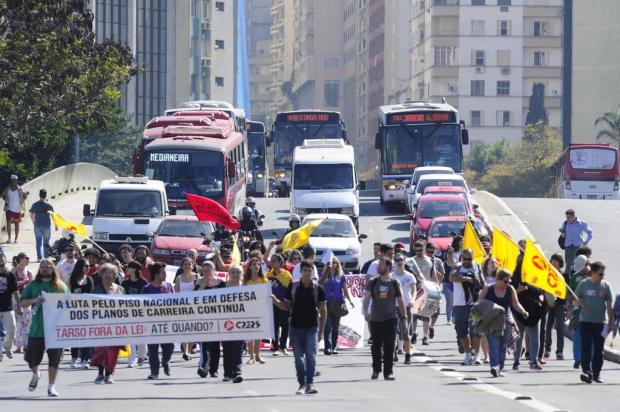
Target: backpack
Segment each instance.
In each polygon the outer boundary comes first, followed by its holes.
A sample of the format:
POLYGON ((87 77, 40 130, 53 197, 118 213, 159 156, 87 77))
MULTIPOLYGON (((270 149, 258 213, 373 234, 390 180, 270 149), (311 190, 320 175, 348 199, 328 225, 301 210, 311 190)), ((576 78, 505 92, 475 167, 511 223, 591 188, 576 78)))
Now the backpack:
MULTIPOLYGON (((300 281, 296 281, 292 283, 291 288, 291 296, 292 300, 291 309, 291 313, 294 306, 296 295, 300 285, 300 281)), ((314 280, 313 279, 312 283, 314 302, 317 308, 319 303, 318 298, 318 287, 319 287, 318 283, 314 280)))

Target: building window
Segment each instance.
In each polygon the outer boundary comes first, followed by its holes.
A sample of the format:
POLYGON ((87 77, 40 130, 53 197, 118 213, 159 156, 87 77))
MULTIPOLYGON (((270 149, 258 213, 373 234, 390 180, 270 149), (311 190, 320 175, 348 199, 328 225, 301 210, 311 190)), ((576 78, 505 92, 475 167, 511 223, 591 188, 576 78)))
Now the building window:
POLYGON ((535 51, 533 54, 533 65, 536 66, 547 66, 548 64, 547 53, 543 51, 535 51))
POLYGON ((472 80, 471 83, 471 96, 484 96, 485 94, 485 81, 483 80, 472 80))
POLYGON ((224 49, 224 40, 215 40, 215 49, 224 49))
POLYGON ((339 66, 340 61, 338 57, 326 57, 324 61, 324 68, 329 69, 337 69, 339 66))
POLYGON ((324 97, 325 105, 329 107, 339 107, 339 80, 326 80, 324 83, 324 97))
POLYGON ((501 20, 499 21, 498 22, 498 35, 501 36, 510 36, 511 22, 508 20, 501 20))
POLYGON ((218 11, 223 12, 225 9, 225 5, 223 1, 216 1, 215 4, 215 9, 218 11))
POLYGON ((545 22, 539 21, 535 21, 533 24, 533 36, 539 37, 542 36, 546 36, 548 33, 547 27, 547 23, 545 22))
POLYGON ((497 81, 497 86, 496 88, 498 97, 499 96, 509 96, 510 94, 510 81, 497 81))
POLYGON ((511 64, 511 55, 510 50, 498 50, 497 53, 497 65, 500 66, 510 66, 511 64))
POLYGON ((498 6, 511 6, 511 0, 498 0, 497 3, 498 6))
POLYGON ((471 34, 474 35, 484 35, 484 27, 485 21, 483 20, 472 20, 471 23, 471 34))
POLYGON ((432 51, 433 53, 433 66, 452 66, 457 64, 457 56, 456 47, 434 47, 432 51))
POLYGON ((472 0, 472 6, 484 6, 486 2, 485 0, 472 0))
POLYGON ((505 111, 499 110, 501 111, 497 111, 497 125, 501 127, 509 127, 510 125, 510 115, 511 111, 505 111))
POLYGON ((474 127, 478 127, 482 126, 482 111, 478 110, 476 110, 470 112, 470 125, 474 127))
POLYGON ((224 86, 224 77, 216 76, 215 78, 215 82, 216 86, 224 86))
POLYGON ((485 66, 485 51, 483 50, 473 50, 472 53, 472 65, 477 66, 485 66))

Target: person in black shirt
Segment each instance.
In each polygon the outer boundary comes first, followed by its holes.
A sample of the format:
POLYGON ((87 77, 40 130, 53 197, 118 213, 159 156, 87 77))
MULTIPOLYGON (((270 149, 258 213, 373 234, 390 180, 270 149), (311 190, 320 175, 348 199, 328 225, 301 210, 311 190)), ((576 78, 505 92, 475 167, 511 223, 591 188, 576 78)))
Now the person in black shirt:
MULTIPOLYGON (((71 293, 92 293, 94 288, 94 281, 92 277, 87 275, 90 267, 88 261, 82 258, 76 260, 76 262, 68 280, 69 289, 71 293)), ((88 347, 82 348, 71 348, 71 358, 70 368, 78 368, 77 362, 79 357, 81 363, 81 369, 88 369, 91 356, 94 348, 88 347)))
POLYGON ((295 364, 299 386, 296 394, 314 394, 318 393, 313 384, 316 364, 315 357, 317 342, 322 341, 327 312, 325 291, 319 284, 312 279, 314 267, 310 262, 302 261, 300 265, 301 277, 299 281, 291 283, 287 289, 285 300, 281 302, 273 295, 273 303, 283 310, 291 310, 290 337, 294 352, 295 364))
MULTIPOLYGON (((16 279, 14 275, 6 269, 6 265, 7 261, 4 255, 0 255, 0 323, 4 329, 6 335, 4 341, 4 349, 8 357, 12 359, 12 348, 14 340, 16 327, 15 314, 13 310, 13 296, 19 303, 19 294, 16 279)), ((2 349, 0 349, 0 360, 2 360, 2 349)))
MULTIPOLYGON (((137 261, 133 260, 125 264, 125 272, 127 277, 121 284, 127 295, 136 295, 141 293, 141 291, 148 283, 142 275, 142 265, 137 261)), ((146 357, 146 344, 132 344, 130 354, 128 361, 128 368, 134 368, 143 365, 146 357)))

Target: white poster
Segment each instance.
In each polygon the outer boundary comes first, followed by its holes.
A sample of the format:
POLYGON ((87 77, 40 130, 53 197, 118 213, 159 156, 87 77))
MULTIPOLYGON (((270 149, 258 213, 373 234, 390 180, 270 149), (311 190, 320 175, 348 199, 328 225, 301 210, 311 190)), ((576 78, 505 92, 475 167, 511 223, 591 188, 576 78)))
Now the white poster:
POLYGON ((47 348, 116 346, 136 344, 244 340, 270 338, 274 335, 271 289, 268 284, 169 294, 133 295, 44 294, 43 312, 45 324, 45 340, 47 348))
POLYGON ((364 343, 364 339, 366 324, 363 314, 363 302, 365 282, 365 275, 346 275, 346 280, 350 295, 355 307, 351 308, 347 301, 349 314, 341 318, 339 330, 338 346, 342 348, 362 348, 364 343))

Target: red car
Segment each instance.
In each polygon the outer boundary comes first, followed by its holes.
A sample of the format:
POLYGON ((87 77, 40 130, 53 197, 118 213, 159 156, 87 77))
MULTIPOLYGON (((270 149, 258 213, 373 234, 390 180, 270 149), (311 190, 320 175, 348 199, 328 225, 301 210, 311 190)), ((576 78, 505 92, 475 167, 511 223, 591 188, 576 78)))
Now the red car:
MULTIPOLYGON (((440 217, 433 219, 429 226, 426 237, 427 241, 435 246, 436 254, 439 257, 444 257, 445 252, 452 242, 454 235, 462 235, 465 225, 466 216, 450 216, 446 217, 440 217)), ((489 235, 488 231, 483 223, 476 218, 473 223, 478 236, 489 235)))
POLYGON ((210 252, 210 246, 203 244, 205 238, 209 238, 214 229, 212 223, 208 222, 199 222, 196 216, 186 215, 172 215, 165 218, 162 222, 154 235, 151 245, 151 256, 154 260, 166 263, 171 265, 180 266, 189 249, 195 249, 199 252, 197 261, 200 266, 210 252))
POLYGON ((415 215, 411 216, 410 231, 410 235, 412 243, 421 238, 426 238, 428 229, 432 220, 439 217, 455 216, 459 216, 463 217, 469 214, 474 214, 467 199, 460 195, 444 195, 428 194, 420 197, 416 208, 415 215))

